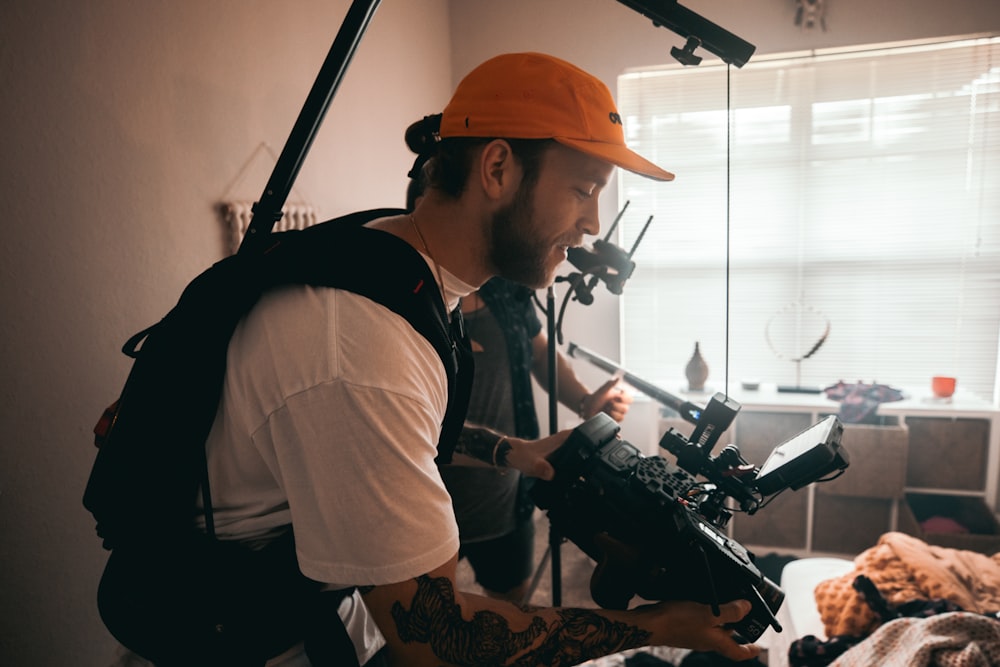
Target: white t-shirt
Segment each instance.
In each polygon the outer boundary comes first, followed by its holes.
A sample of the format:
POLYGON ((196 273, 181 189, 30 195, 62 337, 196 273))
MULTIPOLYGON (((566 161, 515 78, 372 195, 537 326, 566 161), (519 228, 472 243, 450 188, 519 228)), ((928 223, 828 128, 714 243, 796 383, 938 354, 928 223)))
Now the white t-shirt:
MULTIPOLYGON (((346 291, 295 285, 267 293, 237 328, 231 341, 221 408, 207 442, 215 525, 220 538, 247 541, 266 539, 291 521, 294 527, 299 565, 305 575, 337 589, 349 585, 378 585, 404 581, 439 567, 458 551, 459 541, 451 500, 434 462, 439 431, 447 406, 447 376, 434 347, 403 318, 375 302, 346 291)), ((362 664, 384 643, 357 594, 343 602, 341 612, 356 643, 362 664)), ((446 273, 450 307, 473 288, 446 273)), ((284 656, 268 664, 307 665, 307 661, 284 656)))

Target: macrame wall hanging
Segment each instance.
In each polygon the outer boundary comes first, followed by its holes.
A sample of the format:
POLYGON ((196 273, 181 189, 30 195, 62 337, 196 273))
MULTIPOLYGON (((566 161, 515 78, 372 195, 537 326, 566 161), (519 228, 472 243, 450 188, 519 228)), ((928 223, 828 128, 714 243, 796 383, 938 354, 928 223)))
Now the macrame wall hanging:
MULTIPOLYGON (((226 230, 228 242, 228 249, 232 254, 237 251, 252 219, 254 201, 234 197, 233 192, 246 175, 250 168, 263 152, 268 154, 274 164, 277 160, 275 153, 266 142, 261 142, 253 151, 221 198, 218 207, 218 212, 226 230)), ((282 218, 274 226, 274 231, 285 231, 295 229, 303 229, 319 222, 317 207, 305 198, 293 187, 291 191, 297 195, 298 200, 285 203, 282 209, 282 218)))

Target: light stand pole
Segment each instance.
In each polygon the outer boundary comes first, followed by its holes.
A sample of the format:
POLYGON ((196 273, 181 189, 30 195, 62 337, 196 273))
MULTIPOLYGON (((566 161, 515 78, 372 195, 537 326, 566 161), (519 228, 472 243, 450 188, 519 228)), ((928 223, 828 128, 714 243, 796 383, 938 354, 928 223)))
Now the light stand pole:
MULTIPOLYGON (((548 380, 549 430, 550 436, 558 431, 558 388, 557 333, 556 327, 554 286, 550 285, 547 290, 546 309, 547 314, 548 354, 548 380)), ((561 606, 561 545, 562 537, 550 521, 548 555, 551 560, 551 572, 552 606, 561 606)))

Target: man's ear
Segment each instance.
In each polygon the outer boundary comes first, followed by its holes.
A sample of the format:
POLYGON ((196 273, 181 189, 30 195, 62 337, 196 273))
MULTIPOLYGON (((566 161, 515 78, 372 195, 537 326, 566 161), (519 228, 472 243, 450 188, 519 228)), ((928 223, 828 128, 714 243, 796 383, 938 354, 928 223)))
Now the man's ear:
POLYGON ((481 184, 486 194, 492 199, 501 199, 505 193, 512 188, 516 188, 520 174, 520 167, 508 142, 503 139, 494 139, 485 146, 480 156, 480 172, 481 184))

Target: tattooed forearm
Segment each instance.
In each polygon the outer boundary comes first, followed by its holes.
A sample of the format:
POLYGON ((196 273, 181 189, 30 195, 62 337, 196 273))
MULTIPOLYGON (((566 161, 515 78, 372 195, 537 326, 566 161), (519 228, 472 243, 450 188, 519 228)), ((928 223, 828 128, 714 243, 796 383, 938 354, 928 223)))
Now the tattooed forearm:
POLYGON ((418 590, 408 611, 399 602, 393 605, 392 614, 399 637, 406 643, 421 642, 429 644, 436 656, 451 664, 486 666, 512 665, 522 667, 549 665, 556 667, 575 665, 590 659, 645 645, 651 635, 640 628, 608 619, 595 611, 576 609, 557 610, 558 619, 548 623, 537 614, 524 631, 514 632, 501 614, 490 611, 477 611, 469 621, 462 618, 450 579, 422 576, 417 579, 418 590))
POLYGON ((466 425, 461 431, 455 451, 472 457, 488 463, 494 463, 493 454, 501 434, 486 428, 466 425))
POLYGON ((651 634, 641 628, 621 622, 608 619, 594 611, 583 609, 563 609, 558 611, 559 620, 550 624, 542 644, 529 654, 511 664, 517 667, 534 667, 538 665, 553 665, 562 666, 577 665, 588 660, 647 645, 651 634))
POLYGON ((426 576, 417 577, 418 589, 409 610, 405 610, 398 602, 393 605, 392 614, 400 639, 406 643, 421 642, 430 644, 435 655, 449 663, 464 665, 500 666, 531 645, 545 630, 545 621, 536 617, 525 631, 518 633, 511 631, 505 617, 490 611, 477 611, 469 622, 461 617, 461 610, 455 601, 454 590, 450 580, 444 577, 432 579, 426 576))

